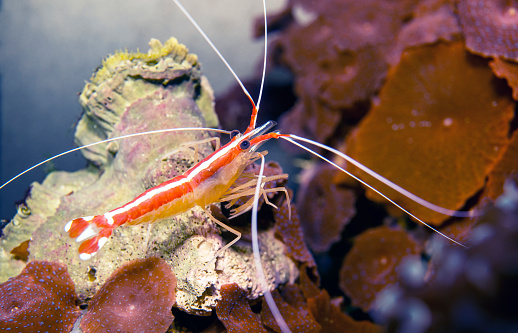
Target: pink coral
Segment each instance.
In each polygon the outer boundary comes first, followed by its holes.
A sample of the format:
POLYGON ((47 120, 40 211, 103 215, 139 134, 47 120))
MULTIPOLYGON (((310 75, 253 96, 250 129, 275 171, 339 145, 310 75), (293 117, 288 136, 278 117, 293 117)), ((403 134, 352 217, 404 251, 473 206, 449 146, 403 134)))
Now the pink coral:
POLYGON ((513 1, 469 0, 462 0, 458 2, 458 12, 463 31, 465 35, 467 48, 474 52, 487 56, 500 56, 510 59, 518 60, 518 9, 516 5, 513 1))

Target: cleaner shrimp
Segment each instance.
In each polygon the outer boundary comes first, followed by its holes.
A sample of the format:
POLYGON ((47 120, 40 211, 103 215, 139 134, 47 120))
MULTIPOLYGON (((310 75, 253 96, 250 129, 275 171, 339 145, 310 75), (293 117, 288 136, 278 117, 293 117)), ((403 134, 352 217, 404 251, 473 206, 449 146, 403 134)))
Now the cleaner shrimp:
MULTIPOLYGON (((232 147, 230 148, 221 148, 212 155, 201 161, 195 168, 205 166, 213 157, 218 155, 218 152, 230 155, 230 151, 236 150, 247 151, 252 147, 251 153, 255 153, 259 145, 270 139, 283 139, 308 151, 315 154, 326 162, 334 166, 343 172, 348 174, 391 202, 414 218, 450 240, 462 246, 463 245, 445 235, 428 225, 383 194, 348 172, 332 160, 315 153, 310 149, 299 143, 300 142, 311 144, 328 151, 344 159, 349 163, 353 164, 362 170, 391 188, 401 193, 422 205, 432 210, 451 216, 467 217, 473 216, 473 212, 462 212, 446 209, 432 204, 416 196, 388 180, 339 151, 314 141, 295 135, 276 132, 267 132, 273 125, 273 123, 268 123, 256 129, 255 126, 255 113, 256 109, 254 105, 254 112, 249 126, 243 135, 234 133, 231 143, 223 147, 232 147)), ((261 184, 264 182, 262 174, 264 166, 264 160, 262 155, 253 154, 244 159, 247 161, 251 160, 262 159, 261 171, 254 189, 255 194, 254 196, 255 200, 250 208, 253 210, 252 219, 252 232, 256 231, 257 227, 257 201, 261 191, 261 184)), ((78 227, 76 231, 72 221, 64 228, 73 236, 83 238, 80 240, 88 240, 95 236, 99 235, 97 228, 78 227), (85 234, 83 234, 88 229, 85 234)), ((89 249, 84 253, 88 254, 83 259, 88 259, 92 255, 104 244, 108 235, 103 234, 101 238, 95 240, 97 247, 89 249)), ((289 330, 278 312, 274 315, 284 333, 290 331, 289 330)), ((211 200, 200 202, 202 206, 210 201, 213 202, 220 200, 221 192, 218 197, 210 197, 211 200)), ((268 295, 267 300, 272 310, 275 308, 271 295, 268 295)), ((231 184, 237 177, 231 177, 225 182, 231 184)), ((254 254, 259 254, 258 249, 254 241, 254 254)), ((82 222, 88 222, 89 218, 81 218, 82 222)), ((244 89, 249 98, 253 102, 249 94, 244 89)), ((175 0, 179 7, 182 8, 180 4, 175 0)), ((259 268, 258 272, 263 271, 259 268)), ((241 164, 247 164, 242 161, 241 164)))

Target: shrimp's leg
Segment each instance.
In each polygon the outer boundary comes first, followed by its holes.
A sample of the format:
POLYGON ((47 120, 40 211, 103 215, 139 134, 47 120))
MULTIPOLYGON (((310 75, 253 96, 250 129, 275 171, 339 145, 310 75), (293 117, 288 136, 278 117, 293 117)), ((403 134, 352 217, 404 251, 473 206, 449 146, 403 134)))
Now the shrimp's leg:
POLYGON ((236 235, 236 238, 217 251, 213 259, 210 260, 209 263, 213 261, 218 255, 237 242, 241 237, 241 233, 215 218, 205 207, 202 207, 204 211, 210 218, 213 221, 220 226, 224 228, 228 231, 236 235))
MULTIPOLYGON (((289 196, 287 189, 284 187, 278 187, 269 189, 265 189, 261 187, 260 191, 260 195, 264 197, 265 203, 277 209, 279 208, 269 201, 267 197, 267 193, 284 192, 288 201, 288 207, 290 211, 289 214, 289 218, 291 221, 291 208, 289 196)), ((252 196, 247 202, 235 209, 231 210, 231 214, 230 219, 234 218, 247 212, 251 210, 253 203, 254 199, 252 196)), ((231 196, 228 198, 235 199, 224 207, 229 209, 237 199, 241 197, 251 195, 253 196, 255 192, 255 188, 252 188, 247 190, 231 196)))

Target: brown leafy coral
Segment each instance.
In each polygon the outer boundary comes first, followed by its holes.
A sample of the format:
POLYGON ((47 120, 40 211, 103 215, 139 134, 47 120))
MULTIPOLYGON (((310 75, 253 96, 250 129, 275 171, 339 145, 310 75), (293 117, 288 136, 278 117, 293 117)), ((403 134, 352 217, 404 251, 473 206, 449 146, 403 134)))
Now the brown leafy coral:
POLYGON ((404 230, 394 230, 387 227, 380 227, 368 230, 356 238, 355 243, 351 251, 347 254, 340 272, 340 287, 347 295, 351 297, 353 305, 362 308, 365 312, 370 310, 377 295, 380 291, 388 285, 397 283, 397 274, 396 269, 404 257, 420 254, 420 247, 404 230))
MULTIPOLYGON (((495 79, 485 60, 465 53, 462 43, 438 44, 409 50, 404 54, 400 63, 391 72, 377 102, 348 141, 347 153, 368 167, 420 197, 439 206, 459 210, 466 201, 484 186, 485 180, 509 142, 508 137, 514 106, 507 87, 502 82, 495 79)), ((414 203, 368 177, 363 177, 372 185, 420 217, 431 223, 440 224, 446 217, 414 203)), ((375 197, 372 193, 368 192, 368 196, 375 197)))
POLYGON ((171 308, 175 302, 175 295, 176 279, 169 265, 162 259, 152 257, 144 259, 138 259, 125 264, 114 272, 89 303, 88 311, 81 321, 81 328, 88 333, 115 332, 141 332, 145 331, 156 332, 165 332, 174 319, 171 308))
POLYGON ((463 31, 465 35, 467 48, 476 53, 488 56, 502 57, 510 59, 518 60, 518 7, 515 1, 470 0, 462 0, 458 2, 458 12, 463 31))
POLYGON ((290 216, 287 201, 284 201, 274 212, 275 227, 278 234, 286 245, 286 254, 293 259, 300 263, 304 263, 311 267, 316 267, 315 261, 304 240, 304 237, 300 222, 299 216, 294 205, 291 205, 291 219, 290 216))
POLYGON ((267 332, 262 325, 258 315, 253 312, 250 307, 246 298, 246 293, 244 290, 240 289, 238 285, 234 283, 221 286, 222 299, 216 307, 216 312, 219 319, 230 333, 236 332, 267 332))
MULTIPOLYGON (((356 321, 341 311, 340 307, 336 305, 325 290, 321 290, 309 279, 305 269, 301 269, 300 284, 291 284, 284 287, 280 292, 276 290, 272 292, 275 301, 291 332, 317 332, 328 333, 345 331, 350 332, 366 332, 373 333, 381 332, 381 328, 373 323, 365 321, 356 321)), ((282 332, 274 319, 267 304, 263 300, 260 314, 254 312, 246 298, 246 292, 240 289, 236 284, 222 286, 223 299, 216 308, 218 318, 229 332, 282 332)))
POLYGON ((337 171, 334 167, 324 164, 308 169, 302 174, 301 181, 301 186, 298 193, 297 205, 299 208, 305 239, 312 250, 318 253, 326 252, 330 248, 332 244, 340 240, 340 235, 345 226, 356 213, 355 206, 355 195, 353 191, 339 186, 332 181, 337 171))
MULTIPOLYGON (((321 326, 315 319, 312 314, 308 309, 308 307, 299 288, 295 285, 290 285, 285 287, 282 292, 282 296, 277 290, 271 293, 279 310, 286 323, 292 332, 308 332, 316 333, 321 331, 321 326)), ((261 314, 263 325, 276 332, 281 332, 281 330, 274 318, 265 300, 263 303, 261 314)))
POLYGON ((70 331, 79 314, 76 302, 77 298, 73 282, 68 274, 66 266, 62 264, 42 261, 31 261, 19 275, 0 285, 0 332, 66 332, 70 331))

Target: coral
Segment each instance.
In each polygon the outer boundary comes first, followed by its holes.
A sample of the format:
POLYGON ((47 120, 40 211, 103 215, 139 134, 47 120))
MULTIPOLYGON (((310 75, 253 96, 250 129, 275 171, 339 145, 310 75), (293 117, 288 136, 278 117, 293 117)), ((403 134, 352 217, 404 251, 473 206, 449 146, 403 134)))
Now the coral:
POLYGON ((340 287, 352 300, 353 305, 359 307, 365 311, 369 311, 372 307, 378 293, 388 285, 397 284, 397 274, 396 269, 400 263, 405 257, 419 255, 421 248, 404 230, 394 230, 387 227, 378 227, 367 231, 358 236, 355 240, 354 246, 345 258, 340 273, 340 287))
POLYGON ((347 332, 370 333, 379 333, 383 332, 383 328, 368 321, 356 321, 352 318, 341 311, 336 305, 332 304, 330 297, 326 290, 322 290, 317 296, 309 298, 307 301, 309 309, 316 319, 322 326, 321 332, 347 332))
POLYGON ((417 1, 391 2, 379 1, 357 2, 332 0, 319 2, 318 6, 308 1, 291 1, 289 5, 292 11, 283 10, 286 16, 291 15, 293 21, 283 32, 276 44, 277 51, 280 55, 278 62, 289 67, 295 75, 295 88, 299 101, 289 114, 283 116, 281 124, 292 132, 324 142, 333 133, 342 117, 357 118, 357 112, 351 110, 360 102, 368 101, 375 92, 379 90, 388 69, 388 65, 385 57, 393 42, 396 34, 405 19, 411 12, 417 1), (293 121, 297 119, 299 124, 293 121))
POLYGON ((80 313, 76 303, 77 298, 73 283, 67 271, 66 266, 62 264, 42 261, 31 261, 18 276, 10 279, 0 285, 0 329, 3 333, 7 331, 16 332, 69 332, 80 313))
POLYGON ((230 333, 239 332, 267 332, 263 326, 257 314, 253 313, 246 298, 246 291, 240 289, 237 284, 234 283, 221 286, 222 299, 216 307, 216 312, 219 320, 223 323, 225 327, 230 333))
POLYGON ((275 226, 276 231, 286 245, 286 251, 287 255, 300 263, 306 264, 310 267, 316 267, 314 259, 305 242, 299 216, 293 203, 291 205, 291 218, 290 220, 288 205, 287 201, 283 201, 273 213, 274 214, 275 226))
POLYGON ((508 85, 512 88, 513 92, 513 96, 514 100, 518 100, 518 63, 505 60, 498 58, 494 58, 489 64, 494 73, 497 77, 506 79, 508 85))
MULTIPOLYGON (((484 186, 485 179, 500 157, 508 144, 509 123, 513 116, 514 102, 510 99, 507 87, 495 79, 484 60, 465 53, 462 43, 441 44, 425 46, 407 51, 399 64, 390 74, 377 102, 355 132, 348 138, 346 153, 383 176, 418 196, 441 207, 459 209, 484 186)), ((421 218, 432 224, 439 224, 447 218, 415 203, 351 167, 359 175, 370 184, 421 218)), ((369 190, 367 194, 371 199, 378 196, 369 190)))
MULTIPOLYGON (((73 173, 53 172, 41 185, 35 185, 26 204, 31 213, 17 225, 7 226, 6 238, 13 236, 15 230, 24 229, 24 233, 8 246, 9 251, 31 237, 30 259, 58 260, 66 263, 81 299, 91 298, 117 268, 134 259, 154 256, 163 258, 173 269, 178 279, 176 298, 178 308, 190 313, 208 315, 221 298, 219 290, 222 285, 235 282, 248 293, 248 298, 256 298, 263 294, 262 284, 258 283, 250 244, 243 242, 232 247, 210 262, 228 239, 200 208, 150 225, 129 226, 116 229, 109 242, 93 259, 86 261, 79 260, 76 244, 68 238, 63 229, 66 222, 74 218, 102 213, 126 203, 148 188, 184 171, 198 159, 213 151, 210 144, 199 145, 197 157, 193 149, 178 149, 179 144, 201 140, 208 135, 197 131, 164 133, 122 140, 89 148, 84 154, 91 164, 87 169, 73 173)), ((86 85, 80 97, 85 112, 76 129, 76 142, 84 144, 111 137, 150 130, 179 127, 217 126, 217 122, 212 107, 212 91, 201 74, 197 58, 173 38, 163 45, 152 39, 150 53, 118 53, 104 61, 103 65, 86 85)), ((279 284, 293 282, 298 274, 295 264, 284 254, 286 246, 274 236, 274 229, 260 231, 260 238, 268 288, 273 289, 279 284)), ((23 262, 7 258, 8 265, 23 266, 23 262)), ((11 270, 4 278, 17 274, 11 270)))
MULTIPOLYGON (((465 17, 481 6, 504 8, 511 24, 515 20, 513 4, 508 3, 437 0, 405 1, 292 0, 270 21, 270 29, 276 31, 270 54, 271 77, 289 68, 293 76, 293 88, 298 98, 291 110, 281 115, 279 120, 282 133, 294 133, 346 151, 356 159, 397 184, 435 204, 453 209, 477 209, 485 202, 497 197, 506 178, 516 176, 516 153, 513 145, 516 135, 515 103, 511 97, 511 91, 500 78, 505 78, 509 87, 514 88, 514 62, 498 51, 499 45, 513 45, 515 38, 490 27, 503 23, 493 11, 488 19, 481 14, 473 23, 473 28, 481 30, 478 37, 495 59, 485 59, 468 51, 474 49, 470 46, 465 17), (483 40, 487 32, 496 34, 483 40)), ((435 276, 437 259, 433 254, 429 263, 420 259, 421 246, 429 237, 430 231, 409 221, 408 216, 397 219, 402 248, 379 243, 380 233, 376 234, 358 251, 362 238, 377 231, 373 226, 396 224, 396 219, 388 216, 402 213, 390 205, 381 206, 368 200, 358 191, 357 214, 345 229, 331 223, 338 214, 332 191, 342 185, 350 186, 351 182, 339 176, 337 185, 318 180, 308 186, 302 174, 300 191, 295 194, 307 242, 318 252, 316 244, 330 251, 315 256, 322 285, 328 294, 322 292, 306 275, 314 270, 302 266, 298 284, 308 305, 295 305, 287 300, 281 287, 275 296, 279 303, 313 309, 314 318, 322 325, 322 330, 343 330, 351 319, 337 319, 349 313, 356 318, 368 318, 369 314, 350 306, 348 297, 340 306, 336 296, 344 296, 338 289, 337 270, 347 271, 347 264, 340 265, 344 256, 357 258, 357 266, 366 265, 371 271, 364 270, 366 277, 356 276, 356 284, 349 289, 341 288, 352 300, 353 306, 361 304, 364 311, 370 311, 384 286, 411 283, 402 271, 415 269, 432 280, 435 276), (328 234, 337 242, 329 247, 323 236, 328 234), (325 222, 308 221, 314 214, 325 222), (306 189, 313 190, 318 194, 304 194, 306 189), (390 267, 383 271, 382 263, 390 267), (330 323, 343 323, 336 327, 330 323), (355 244, 349 253, 350 243, 355 244), (406 255, 407 245, 411 255, 406 255)), ((435 225, 441 232, 469 245, 476 220, 453 218, 431 212, 386 188, 349 165, 365 180, 422 219, 435 225)), ((424 318, 419 302, 400 305, 408 318, 424 318)), ((281 231, 285 221, 286 208, 276 214, 276 227, 281 231)), ((303 245, 294 241, 296 234, 291 232, 279 233, 285 243, 303 245)), ((367 199, 381 201, 371 190, 366 190, 367 199)), ((509 32, 517 27, 500 25, 509 32)), ((267 323, 268 329, 276 329, 274 324, 267 323)))
MULTIPOLYGON (((286 287, 283 291, 283 298, 276 290, 272 292, 273 298, 281 314, 289 328, 293 332, 320 332, 321 326, 317 322, 313 316, 308 310, 306 305, 297 287, 293 285, 286 287)), ((263 325, 275 332, 281 332, 280 328, 274 318, 265 300, 263 300, 261 315, 263 325)))
MULTIPOLYGON (((325 106, 312 99, 308 98, 306 102, 310 105, 306 105, 302 102, 297 102, 290 112, 283 114, 279 120, 281 126, 286 133, 295 134, 304 137, 313 138, 319 142, 323 142, 332 134, 340 120, 341 116, 340 112, 325 106)), ((303 95, 303 92, 298 92, 303 95)))
POLYGON ((301 185, 298 193, 297 204, 300 213, 302 226, 304 231, 305 240, 313 251, 317 253, 327 252, 332 244, 340 240, 340 235, 346 225, 355 214, 355 195, 352 190, 338 186, 332 181, 337 171, 334 167, 326 164, 322 164, 315 167, 308 169, 301 174, 301 185))
POLYGON ((483 0, 460 0, 457 5, 460 22, 466 39, 466 47, 473 52, 487 56, 503 57, 509 59, 518 60, 518 8, 515 2, 483 0))
POLYGON ((314 297, 320 294, 320 290, 318 287, 317 282, 313 281, 308 274, 307 265, 300 270, 299 282, 299 286, 301 291, 306 299, 308 299, 312 297, 314 297))
POLYGON ((440 41, 453 41, 461 39, 461 29, 451 4, 447 2, 443 3, 440 1, 425 2, 420 3, 415 10, 413 19, 407 24, 403 26, 397 35, 397 42, 392 48, 387 56, 387 60, 393 67, 399 63, 401 55, 405 49, 426 44, 431 44, 440 41))
POLYGON ((164 260, 154 257, 143 259, 138 259, 126 263, 114 272, 97 292, 89 303, 88 311, 81 321, 81 328, 85 333, 130 331, 137 332, 147 331, 156 332, 165 332, 172 322, 174 318, 171 312, 171 308, 175 302, 175 295, 176 279, 170 267, 164 260))

